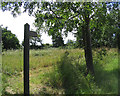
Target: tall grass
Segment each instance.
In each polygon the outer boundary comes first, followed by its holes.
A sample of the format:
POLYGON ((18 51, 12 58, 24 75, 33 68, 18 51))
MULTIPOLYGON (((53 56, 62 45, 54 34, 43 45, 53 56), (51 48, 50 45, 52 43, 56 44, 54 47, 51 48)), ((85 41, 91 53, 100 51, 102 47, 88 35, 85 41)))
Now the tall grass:
MULTIPOLYGON (((23 61, 23 51, 21 50, 7 50, 9 51, 4 51, 3 54, 2 59, 2 63, 3 81, 6 81, 2 83, 6 84, 3 86, 4 88, 8 86, 12 86, 12 87, 14 90, 15 91, 24 92, 22 91, 16 90, 16 87, 14 86, 19 86, 19 88, 23 90, 23 61), (12 79, 14 80, 15 78, 19 78, 15 80, 18 80, 18 83, 12 84, 14 83, 10 82, 10 78, 12 81, 12 79)), ((35 78, 34 81, 32 77, 32 80, 30 75, 30 82, 33 83, 37 82, 41 83, 39 81, 40 79, 38 78, 37 80, 36 76, 32 76, 36 74, 36 73, 32 72, 35 70, 42 70, 37 73, 41 74, 45 73, 45 70, 42 69, 46 68, 47 70, 51 70, 50 66, 51 67, 52 67, 57 64, 58 60, 59 62, 62 55, 65 51, 64 49, 51 49, 47 50, 30 50, 30 71, 31 73, 29 74, 34 74, 31 76, 35 78)), ((81 50, 77 49, 72 49, 70 50, 69 50, 71 54, 71 55, 78 56, 78 52, 79 54, 81 50)), ((38 77, 43 78, 41 77, 39 76, 43 76, 42 75, 38 76, 37 74, 38 77)))
POLYGON ((100 88, 102 89, 101 94, 118 94, 118 57, 117 50, 115 49, 109 49, 111 50, 107 50, 106 56, 103 57, 101 61, 101 53, 99 54, 100 51, 96 51, 97 53, 94 57, 95 77, 97 83, 100 88))
MULTIPOLYGON (((94 77, 89 74, 87 76, 83 75, 86 73, 86 67, 84 55, 84 51, 80 49, 66 49, 68 50, 62 49, 48 49, 46 50, 30 50, 30 87, 31 93, 40 93, 38 92, 45 94, 117 94, 118 86, 117 88, 118 82, 117 83, 118 77, 118 67, 117 50, 115 49, 108 50, 106 51, 106 55, 104 55, 104 50, 98 49, 95 51, 93 51, 93 59, 94 63, 95 77, 94 77)), ((6 88, 12 88, 14 94, 15 93, 23 93, 23 51, 21 50, 15 50, 17 51, 12 50, 8 50, 8 51, 3 52, 2 60, 2 64, 3 68, 2 67, 3 73, 4 93, 6 92, 6 88)))
MULTIPOLYGON (((36 69, 40 67, 46 67, 51 66, 57 63, 60 59, 62 55, 65 51, 64 49, 50 49, 45 50, 30 50, 30 69, 33 70, 31 69, 36 69)), ((18 74, 23 71, 23 51, 21 50, 10 50, 3 52, 2 61, 2 67, 3 73, 10 75, 14 75, 18 73, 18 74)), ((73 49, 69 50, 69 51, 71 55, 72 56, 77 57, 75 56, 79 56, 80 51, 81 53, 82 56, 84 54, 81 51, 82 50, 76 49, 73 49)))
POLYGON ((3 52, 2 61, 2 72, 8 75, 14 75, 22 71, 23 67, 23 57, 22 50, 15 50, 17 51, 11 50, 7 50, 9 51, 3 52))
POLYGON ((85 64, 84 65, 80 63, 74 61, 74 64, 73 61, 72 62, 71 57, 69 57, 69 52, 66 51, 64 55, 61 58, 61 59, 55 67, 54 69, 55 69, 52 74, 50 72, 50 82, 54 88, 55 87, 60 88, 60 87, 64 89, 66 91, 64 91, 65 93, 63 94, 74 94, 72 95, 77 94, 96 94, 100 92, 100 90, 97 86, 94 81, 94 79, 91 74, 89 74, 86 76, 84 75, 86 71, 85 64), (80 70, 81 68, 80 67, 84 68, 81 70, 80 70))

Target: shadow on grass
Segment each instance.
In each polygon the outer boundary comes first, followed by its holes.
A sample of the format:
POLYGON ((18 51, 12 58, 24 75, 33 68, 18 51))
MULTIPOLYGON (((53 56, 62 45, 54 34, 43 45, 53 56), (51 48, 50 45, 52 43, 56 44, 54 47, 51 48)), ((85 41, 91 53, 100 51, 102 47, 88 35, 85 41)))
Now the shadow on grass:
POLYGON ((117 96, 118 92, 118 68, 111 70, 106 70, 101 64, 97 64, 93 66, 95 66, 95 79, 96 83, 99 87, 100 88, 102 93, 100 94, 116 94, 117 96))

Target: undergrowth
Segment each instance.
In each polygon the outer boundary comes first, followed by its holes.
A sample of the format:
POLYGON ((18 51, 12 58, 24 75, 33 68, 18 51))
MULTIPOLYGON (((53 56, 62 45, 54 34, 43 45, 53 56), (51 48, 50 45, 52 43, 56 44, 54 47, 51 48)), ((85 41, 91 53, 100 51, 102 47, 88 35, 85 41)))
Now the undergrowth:
POLYGON ((83 65, 78 63, 80 62, 74 62, 73 64, 73 60, 72 62, 71 57, 69 57, 69 53, 70 52, 66 51, 63 56, 62 56, 60 61, 58 62, 56 66, 54 66, 54 69, 52 73, 50 73, 50 80, 49 80, 52 86, 55 87, 60 88, 60 87, 64 89, 64 94, 96 94, 100 93, 100 89, 97 86, 94 81, 94 77, 90 74, 89 73, 86 77, 85 74, 84 76, 86 69, 80 70, 81 68, 79 67, 83 67, 82 68, 84 67, 80 65, 83 65))

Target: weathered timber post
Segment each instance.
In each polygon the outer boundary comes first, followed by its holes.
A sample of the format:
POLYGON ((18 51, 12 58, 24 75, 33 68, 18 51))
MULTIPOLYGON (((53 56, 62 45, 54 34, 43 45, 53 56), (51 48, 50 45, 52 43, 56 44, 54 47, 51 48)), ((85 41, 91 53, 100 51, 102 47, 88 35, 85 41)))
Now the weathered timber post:
POLYGON ((29 38, 32 37, 37 37, 37 33, 33 31, 30 31, 30 27, 28 23, 27 22, 24 26, 24 96, 29 96, 29 38))
POLYGON ((29 95, 29 29, 30 27, 28 23, 27 22, 24 26, 24 95, 27 96, 29 95))

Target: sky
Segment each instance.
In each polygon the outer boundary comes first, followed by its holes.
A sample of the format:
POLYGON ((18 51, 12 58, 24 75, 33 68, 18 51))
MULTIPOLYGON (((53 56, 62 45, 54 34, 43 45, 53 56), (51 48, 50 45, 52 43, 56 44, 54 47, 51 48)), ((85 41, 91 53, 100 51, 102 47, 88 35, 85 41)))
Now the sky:
MULTIPOLYGON (((8 27, 8 30, 11 30, 12 33, 16 35, 20 42, 21 44, 24 38, 24 24, 28 23, 30 25, 30 29, 34 30, 34 32, 36 28, 34 27, 33 23, 35 19, 33 16, 29 16, 28 13, 21 13, 21 15, 17 15, 17 17, 13 17, 10 11, 1 12, 3 11, 1 9, 0 12, 0 25, 3 25, 3 27, 8 27)), ((50 36, 49 36, 43 32, 41 39, 42 39, 42 43, 46 44, 47 43, 52 44, 52 40, 50 36)), ((75 39, 73 35, 71 34, 70 33, 66 39, 65 37, 63 38, 65 42, 63 43, 66 43, 68 39, 74 40, 75 42, 75 39)))

